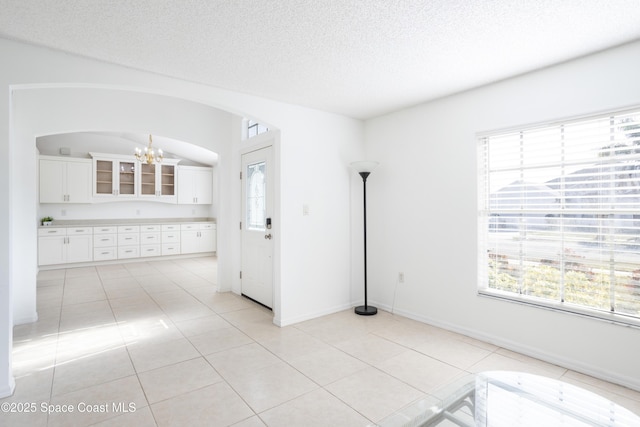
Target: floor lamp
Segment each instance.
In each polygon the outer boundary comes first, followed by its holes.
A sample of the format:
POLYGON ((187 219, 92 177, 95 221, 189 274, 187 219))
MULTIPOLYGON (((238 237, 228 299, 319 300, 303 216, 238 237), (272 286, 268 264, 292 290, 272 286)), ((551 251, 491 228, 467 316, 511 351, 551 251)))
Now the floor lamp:
POLYGON ((377 308, 373 306, 369 306, 367 300, 367 234, 366 211, 366 181, 372 170, 379 165, 377 162, 360 161, 351 163, 351 167, 362 177, 363 183, 364 228, 364 305, 355 307, 354 312, 359 315, 375 315, 377 312, 377 308))

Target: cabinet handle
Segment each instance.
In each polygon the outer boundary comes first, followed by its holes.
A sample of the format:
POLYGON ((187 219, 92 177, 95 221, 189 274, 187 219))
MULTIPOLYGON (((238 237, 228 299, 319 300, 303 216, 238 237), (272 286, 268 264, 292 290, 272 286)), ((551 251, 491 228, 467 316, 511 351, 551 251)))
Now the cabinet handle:
POLYGON ((108 252, 103 252, 100 254, 104 255, 108 255, 110 253, 108 252))

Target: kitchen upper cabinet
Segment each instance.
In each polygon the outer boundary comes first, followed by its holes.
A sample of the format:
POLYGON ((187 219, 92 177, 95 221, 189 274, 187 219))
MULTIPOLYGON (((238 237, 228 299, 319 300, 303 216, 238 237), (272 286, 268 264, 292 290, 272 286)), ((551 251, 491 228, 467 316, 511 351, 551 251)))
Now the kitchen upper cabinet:
POLYGON ((213 177, 213 168, 189 166, 180 166, 178 169, 178 204, 212 204, 213 177))
POLYGON ((98 199, 119 199, 134 198, 138 196, 139 169, 139 165, 133 157, 125 156, 117 156, 105 154, 90 153, 93 158, 94 168, 94 177, 93 196, 98 199))
POLYGON ((40 156, 39 175, 39 199, 40 203, 90 203, 92 200, 91 193, 92 171, 92 162, 88 159, 63 159, 53 156, 40 156))
POLYGON ((176 203, 177 199, 176 176, 176 171, 178 160, 168 159, 164 159, 162 163, 158 164, 150 164, 142 163, 140 166, 140 181, 139 188, 140 190, 139 197, 143 199, 148 199, 170 203, 176 203))
POLYGON ((142 200, 186 204, 211 204, 213 197, 213 169, 209 167, 178 166, 180 159, 165 159, 160 163, 148 164, 139 162, 132 156, 91 152, 92 159, 66 158, 62 159, 54 156, 40 156, 40 186, 39 197, 40 203, 88 203, 127 200, 142 200))

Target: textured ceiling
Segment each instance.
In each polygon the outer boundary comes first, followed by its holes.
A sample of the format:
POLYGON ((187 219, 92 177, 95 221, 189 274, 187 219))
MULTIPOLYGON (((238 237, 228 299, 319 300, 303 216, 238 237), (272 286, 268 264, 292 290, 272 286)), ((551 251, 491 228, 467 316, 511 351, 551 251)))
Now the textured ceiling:
POLYGON ((267 0, 0 0, 0 37, 24 41, 114 63, 227 89, 307 106, 359 118, 367 118, 582 56, 640 38, 640 0, 634 0, 267 0))

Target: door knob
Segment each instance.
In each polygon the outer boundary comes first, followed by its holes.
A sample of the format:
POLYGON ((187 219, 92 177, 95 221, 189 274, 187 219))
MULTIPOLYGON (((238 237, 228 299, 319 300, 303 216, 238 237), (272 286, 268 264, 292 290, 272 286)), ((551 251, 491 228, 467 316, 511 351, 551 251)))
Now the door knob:
POLYGON ((264 236, 265 238, 266 239, 270 239, 268 240, 272 239, 272 235, 270 234, 268 234, 264 236))

